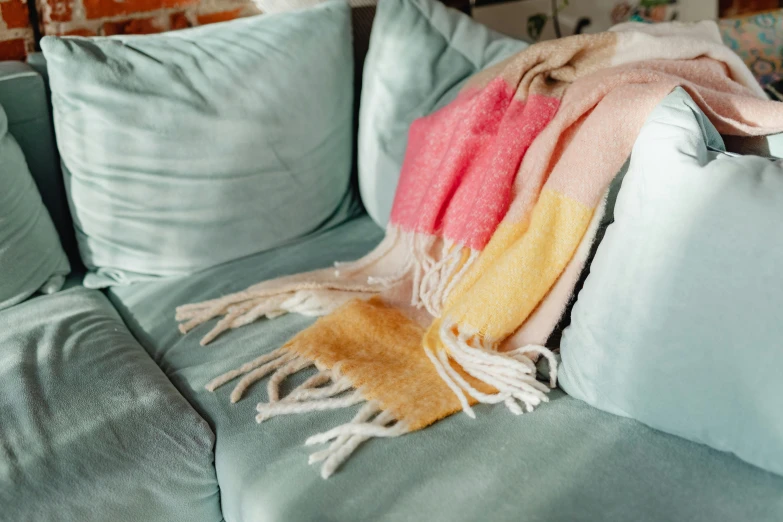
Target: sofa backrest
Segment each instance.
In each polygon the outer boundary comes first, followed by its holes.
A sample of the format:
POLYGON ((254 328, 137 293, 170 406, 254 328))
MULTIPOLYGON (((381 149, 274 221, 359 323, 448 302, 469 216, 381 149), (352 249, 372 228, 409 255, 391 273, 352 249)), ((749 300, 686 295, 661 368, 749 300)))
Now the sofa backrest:
POLYGON ((370 34, 374 19, 376 9, 375 0, 370 0, 369 5, 355 5, 361 2, 352 2, 352 20, 354 63, 354 94, 352 168, 351 182, 353 191, 359 204, 361 204, 359 193, 358 162, 357 158, 358 150, 357 142, 359 118, 359 109, 362 89, 363 67, 369 47, 370 34))
POLYGON ((0 62, 0 102, 8 116, 9 131, 19 144, 26 158, 31 173, 60 236, 63 247, 68 255, 73 270, 78 270, 81 266, 60 167, 60 161, 56 146, 49 105, 49 98, 43 78, 28 65, 21 62, 0 62))
MULTIPOLYGON (((28 58, 28 63, 16 62, 0 62, 0 103, 8 114, 10 132, 20 144, 40 193, 56 227, 74 272, 80 272, 84 269, 79 255, 60 165, 60 158, 57 150, 51 117, 52 113, 45 60, 41 53, 33 53, 28 58)), ((358 129, 358 111, 360 99, 363 64, 369 45, 369 37, 375 13, 375 4, 352 7, 352 19, 355 66, 354 89, 354 140, 358 129)), ((358 178, 356 170, 356 145, 354 141, 352 181, 358 198, 358 178)))

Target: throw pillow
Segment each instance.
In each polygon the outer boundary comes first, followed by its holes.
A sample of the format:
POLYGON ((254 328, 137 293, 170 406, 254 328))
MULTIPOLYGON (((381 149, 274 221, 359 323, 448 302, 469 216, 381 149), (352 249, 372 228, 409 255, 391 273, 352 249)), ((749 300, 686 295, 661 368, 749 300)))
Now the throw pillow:
POLYGON ((571 315, 571 324, 563 334, 560 385, 570 394, 600 409, 636 419, 650 426, 734 454, 748 462, 783 475, 783 417, 780 412, 783 323, 779 317, 783 308, 782 277, 783 253, 783 164, 762 157, 729 155, 709 150, 724 147, 719 134, 689 96, 680 89, 671 94, 653 111, 638 137, 614 210, 615 221, 608 228, 571 315))
POLYGON ((259 16, 163 34, 104 38, 43 38, 42 45, 50 74, 56 134, 81 254, 90 273, 84 281, 87 286, 98 287, 190 273, 273 248, 345 219, 349 213, 352 126, 353 74, 349 6, 333 0, 304 11, 259 16))

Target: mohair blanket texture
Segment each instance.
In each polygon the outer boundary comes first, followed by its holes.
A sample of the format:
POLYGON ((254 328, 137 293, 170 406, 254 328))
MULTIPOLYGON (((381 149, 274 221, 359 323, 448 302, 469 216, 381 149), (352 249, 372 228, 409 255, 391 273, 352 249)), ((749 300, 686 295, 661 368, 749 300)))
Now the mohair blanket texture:
POLYGON ((545 343, 564 312, 586 260, 603 213, 605 192, 629 155, 637 135, 651 110, 678 85, 685 89, 723 135, 754 137, 783 131, 783 104, 769 101, 741 59, 723 45, 716 25, 710 21, 693 24, 622 24, 605 33, 575 36, 539 43, 473 76, 452 103, 413 123, 385 240, 364 258, 329 268, 263 282, 235 294, 177 308, 182 333, 216 318, 220 318, 202 341, 204 345, 220 334, 259 319, 295 313, 321 317, 274 352, 264 355, 206 384, 209 391, 238 378, 230 400, 239 401, 249 386, 270 374, 267 402, 258 403, 258 423, 278 415, 361 405, 353 421, 307 439, 306 444, 330 444, 310 457, 311 462, 322 462, 322 477, 331 476, 359 445, 370 438, 393 437, 418 430, 460 410, 473 417, 475 403, 504 404, 513 414, 522 414, 547 401, 549 387, 556 384, 556 361, 545 343), (318 372, 282 398, 279 386, 287 377, 313 365, 318 372), (550 383, 537 381, 535 363, 541 355, 550 360, 550 383))

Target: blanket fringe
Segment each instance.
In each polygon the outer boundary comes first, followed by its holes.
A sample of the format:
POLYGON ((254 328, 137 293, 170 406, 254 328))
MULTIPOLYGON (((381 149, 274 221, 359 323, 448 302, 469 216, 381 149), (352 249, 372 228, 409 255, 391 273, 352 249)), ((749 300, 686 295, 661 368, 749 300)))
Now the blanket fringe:
POLYGON ((309 461, 311 464, 322 461, 321 474, 322 478, 327 479, 346 461, 361 444, 371 438, 380 437, 395 437, 405 434, 410 431, 405 423, 395 420, 392 414, 386 411, 381 411, 379 406, 373 401, 369 401, 357 414, 352 421, 328 431, 311 437, 305 442, 306 446, 333 441, 328 448, 311 454, 309 461), (367 421, 374 413, 378 413, 374 419, 367 421))
POLYGON ((182 322, 179 326, 180 332, 184 334, 196 327, 220 316, 225 316, 201 339, 201 345, 206 345, 223 332, 249 324, 263 317, 271 319, 289 313, 296 313, 309 316, 322 316, 330 313, 351 299, 376 295, 387 287, 386 277, 359 277, 362 271, 370 268, 384 257, 396 246, 402 233, 397 227, 389 226, 384 240, 371 252, 359 260, 343 263, 335 263, 337 268, 332 274, 328 269, 311 273, 310 280, 301 276, 290 276, 271 281, 265 281, 252 286, 245 290, 207 301, 183 305, 176 309, 176 320, 182 322))
POLYGON ((444 322, 440 330, 440 337, 448 351, 440 351, 436 354, 428 348, 424 349, 440 376, 455 394, 459 400, 463 410, 469 416, 475 419, 475 414, 469 403, 466 393, 480 403, 492 404, 503 403, 513 413, 518 415, 532 410, 542 402, 548 402, 548 390, 556 386, 557 372, 557 362, 553 353, 544 346, 529 345, 502 353, 497 351, 488 343, 475 334, 461 332, 453 325, 444 322), (548 387, 536 380, 536 366, 531 355, 543 355, 550 365, 550 382, 548 387), (497 393, 485 393, 478 390, 452 367, 451 361, 455 362, 470 376, 495 388, 497 393))
POLYGON ((402 231, 389 225, 385 239, 369 254, 354 262, 336 263, 333 275, 326 271, 315 272, 311 281, 293 277, 275 284, 269 281, 260 283, 242 291, 204 302, 179 306, 176 311, 176 320, 181 322, 179 329, 183 334, 215 318, 223 316, 199 342, 203 347, 226 331, 244 326, 264 317, 271 319, 290 313, 317 317, 329 314, 350 300, 357 298, 368 298, 396 285, 407 278, 412 278, 411 305, 426 310, 435 317, 440 317, 445 302, 453 288, 478 257, 478 251, 470 249, 465 259, 466 248, 444 239, 439 260, 430 254, 439 238, 427 234, 402 231), (386 275, 362 277, 362 272, 370 269, 400 244, 404 244, 406 257, 395 272, 386 275))
POLYGON ((436 236, 420 233, 397 231, 406 247, 406 257, 396 272, 386 277, 368 277, 368 284, 389 288, 408 277, 412 278, 411 299, 410 304, 418 308, 424 308, 435 317, 439 317, 450 293, 457 283, 478 257, 478 251, 469 248, 467 258, 463 261, 465 248, 448 239, 444 239, 439 259, 435 259, 430 252, 438 240, 436 236))
POLYGON ((477 258, 479 252, 471 249, 467 259, 462 264, 463 248, 455 245, 452 241, 444 241, 442 258, 431 267, 423 277, 420 292, 417 301, 415 293, 412 304, 421 308, 423 306, 433 317, 440 317, 447 298, 457 283, 464 275, 477 258))
POLYGON ((256 404, 256 421, 260 423, 276 416, 345 408, 364 403, 351 421, 327 431, 311 436, 306 440, 305 446, 332 442, 327 449, 314 452, 309 459, 310 464, 322 461, 321 476, 328 479, 354 452, 364 442, 375 437, 395 437, 409 432, 407 425, 399 421, 388 411, 384 411, 376 401, 367 401, 360 390, 356 390, 348 379, 340 375, 339 369, 321 369, 282 398, 280 394, 280 387, 288 377, 308 367, 316 366, 314 362, 281 348, 253 360, 212 380, 206 385, 206 389, 213 392, 218 388, 234 379, 242 377, 233 390, 230 397, 232 403, 239 401, 249 386, 271 373, 267 386, 268 402, 256 404))
MULTIPOLYGON (((182 305, 176 309, 176 316, 179 321, 190 319, 203 315, 210 311, 217 311, 208 320, 224 313, 227 308, 252 298, 263 297, 270 297, 282 294, 289 294, 299 290, 331 289, 357 291, 370 291, 375 289, 368 287, 366 283, 358 286, 355 282, 342 284, 338 281, 309 281, 298 276, 288 276, 281 279, 289 279, 276 286, 270 286, 270 281, 263 281, 249 287, 245 290, 202 302, 182 305)), ((395 245, 401 233, 396 227, 390 225, 387 229, 387 233, 385 237, 374 250, 359 260, 347 262, 336 262, 336 266, 344 267, 338 271, 340 276, 350 275, 374 264, 391 251, 395 245)))
POLYGON ((254 297, 230 306, 217 305, 201 313, 186 311, 177 313, 177 320, 190 319, 178 327, 183 334, 219 315, 225 314, 201 340, 200 344, 204 346, 226 331, 244 326, 264 317, 271 319, 290 313, 295 313, 306 316, 319 317, 331 313, 350 300, 357 298, 368 298, 376 294, 378 290, 342 290, 322 288, 318 289, 302 289, 292 292, 269 296, 254 297))

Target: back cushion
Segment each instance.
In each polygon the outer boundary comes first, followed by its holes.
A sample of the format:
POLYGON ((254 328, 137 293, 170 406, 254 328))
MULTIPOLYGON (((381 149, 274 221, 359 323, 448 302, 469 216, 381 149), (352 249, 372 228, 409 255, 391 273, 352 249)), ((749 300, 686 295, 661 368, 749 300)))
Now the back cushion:
POLYGON ((348 214, 353 74, 349 7, 341 2, 329 2, 306 11, 267 15, 160 35, 93 39, 45 37, 42 44, 49 70, 57 138, 82 258, 91 272, 84 281, 87 286, 98 287, 193 272, 274 247, 344 219, 348 214))
POLYGON ((60 244, 58 236, 30 173, 22 151, 14 138, 8 131, 8 119, 2 105, 0 105, 0 310, 10 307, 26 299, 40 290, 51 293, 60 289, 69 270, 69 264, 60 244))
POLYGON ((44 78, 23 62, 0 62, 0 103, 6 110, 8 130, 21 148, 42 200, 50 215, 73 269, 78 271, 81 265, 66 197, 64 184, 60 168, 60 162, 55 143, 47 92, 44 78))

